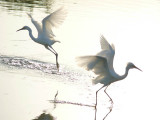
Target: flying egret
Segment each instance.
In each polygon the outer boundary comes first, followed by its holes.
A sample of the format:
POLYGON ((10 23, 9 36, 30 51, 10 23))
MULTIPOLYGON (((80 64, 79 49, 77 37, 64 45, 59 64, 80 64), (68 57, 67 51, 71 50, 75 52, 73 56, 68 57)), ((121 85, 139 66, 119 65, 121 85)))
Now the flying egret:
POLYGON ((96 120, 97 104, 97 95, 100 90, 105 87, 104 91, 109 98, 111 102, 111 105, 109 113, 102 119, 104 120, 107 116, 112 110, 113 105, 113 101, 109 95, 107 94, 106 90, 108 86, 112 83, 123 79, 127 77, 129 70, 130 69, 135 68, 141 71, 143 71, 142 70, 135 66, 133 63, 129 62, 128 63, 125 69, 125 71, 124 75, 120 76, 120 75, 116 73, 113 67, 113 61, 115 53, 115 49, 114 45, 110 45, 104 37, 103 34, 100 38, 101 49, 103 49, 100 52, 93 56, 86 56, 78 57, 77 59, 78 65, 84 68, 89 71, 93 71, 97 76, 96 78, 92 80, 93 84, 95 84, 100 83, 104 85, 100 88, 100 89, 96 91, 96 96, 95 113, 95 120, 96 120))
POLYGON ((55 11, 49 15, 45 17, 42 21, 42 24, 41 24, 34 20, 32 16, 29 13, 28 15, 31 19, 32 22, 36 28, 38 33, 38 37, 36 39, 32 34, 32 29, 30 27, 26 26, 25 26, 22 28, 16 31, 24 30, 28 30, 29 31, 29 35, 31 39, 35 42, 45 46, 45 48, 49 50, 53 53, 55 54, 56 58, 56 64, 58 71, 59 69, 58 58, 58 54, 52 47, 53 44, 57 42, 61 42, 54 39, 55 35, 53 34, 52 27, 56 27, 61 24, 62 24, 66 16, 66 11, 63 7, 55 11))

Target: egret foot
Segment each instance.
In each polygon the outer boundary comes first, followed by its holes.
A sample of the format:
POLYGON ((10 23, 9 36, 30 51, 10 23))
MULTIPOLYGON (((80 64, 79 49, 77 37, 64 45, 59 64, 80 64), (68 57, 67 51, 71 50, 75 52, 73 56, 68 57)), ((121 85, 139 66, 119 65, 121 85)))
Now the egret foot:
POLYGON ((105 119, 109 114, 112 110, 113 106, 112 104, 109 108, 109 111, 103 119, 104 120, 105 120, 105 119))
POLYGON ((113 106, 112 104, 109 108, 110 112, 112 111, 113 107, 113 106))
POLYGON ((56 63, 57 69, 59 72, 59 65, 60 64, 56 63))
POLYGON ((113 104, 113 100, 111 99, 108 101, 112 103, 110 104, 113 104))

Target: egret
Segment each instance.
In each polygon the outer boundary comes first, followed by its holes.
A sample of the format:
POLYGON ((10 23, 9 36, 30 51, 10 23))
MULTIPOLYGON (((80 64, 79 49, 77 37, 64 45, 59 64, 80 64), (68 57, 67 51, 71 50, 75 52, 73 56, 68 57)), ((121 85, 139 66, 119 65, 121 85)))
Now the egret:
POLYGON ((135 68, 141 71, 143 71, 142 70, 135 66, 133 63, 129 62, 128 63, 125 69, 125 73, 122 75, 117 74, 114 69, 113 66, 113 61, 115 53, 115 48, 113 44, 111 46, 108 42, 103 35, 101 35, 100 40, 101 48, 102 50, 98 53, 95 55, 91 56, 82 56, 77 58, 78 65, 84 68, 89 71, 93 71, 97 76, 96 78, 92 80, 92 83, 95 84, 100 83, 104 85, 99 89, 96 92, 96 96, 95 113, 95 120, 96 120, 97 104, 97 95, 100 90, 105 87, 107 87, 104 90, 105 93, 109 98, 111 102, 111 105, 110 110, 106 116, 102 119, 104 120, 107 116, 112 110, 113 105, 113 101, 106 91, 107 88, 110 84, 123 79, 126 78, 130 69, 135 68))
POLYGON ((24 30, 28 30, 29 31, 29 35, 31 39, 35 42, 45 46, 45 48, 49 50, 50 51, 55 54, 56 58, 56 65, 58 70, 59 70, 58 55, 58 53, 53 49, 52 45, 57 42, 61 42, 57 40, 55 40, 55 35, 53 34, 52 27, 56 27, 61 24, 62 24, 66 16, 66 11, 63 7, 61 8, 60 8, 44 18, 42 21, 42 24, 41 24, 33 19, 33 18, 29 13, 28 15, 31 19, 32 22, 36 28, 38 33, 38 37, 36 39, 32 34, 32 29, 30 27, 26 26, 25 26, 22 28, 16 31, 24 30))

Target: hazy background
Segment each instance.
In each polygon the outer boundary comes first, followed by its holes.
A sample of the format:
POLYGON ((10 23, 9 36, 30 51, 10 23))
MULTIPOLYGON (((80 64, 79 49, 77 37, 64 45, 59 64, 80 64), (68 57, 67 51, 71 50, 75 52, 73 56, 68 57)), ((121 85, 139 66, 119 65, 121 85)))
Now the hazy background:
MULTIPOLYGON (((112 120, 118 119, 129 120, 141 119, 148 120, 159 120, 160 97, 159 96, 159 66, 160 68, 159 59, 160 61, 159 53, 160 49, 159 45, 160 37, 160 0, 73 0, 25 0, 23 2, 14 0, 0 0, 0 53, 1 57, 0 72, 0 119, 7 120, 11 119, 16 120, 30 120, 41 114, 42 110, 47 110, 57 117, 58 120, 79 120, 83 119, 90 120, 94 120, 94 109, 90 108, 70 105, 58 105, 54 111, 53 106, 47 100, 53 99, 57 89, 59 92, 58 99, 89 104, 93 105, 95 102, 95 92, 101 85, 93 86, 92 87, 90 73, 87 73, 82 69, 76 66, 75 57, 83 55, 87 55, 96 54, 100 49, 99 38, 102 33, 110 43, 114 43, 116 50, 114 64, 115 71, 120 74, 123 74, 125 69, 126 63, 130 61, 143 70, 143 72, 136 70, 131 70, 128 77, 124 80, 113 84, 107 89, 114 102, 113 110, 109 115, 107 119, 112 120), (23 60, 37 60, 37 64, 43 62, 55 64, 55 56, 41 45, 35 43, 30 39, 27 31, 15 32, 17 30, 26 25, 30 26, 33 30, 33 34, 36 36, 37 32, 26 13, 31 13, 36 20, 41 21, 44 17, 62 6, 64 6, 68 12, 65 22, 58 28, 54 30, 57 39, 62 42, 52 45, 59 54, 60 72, 59 74, 48 74, 34 69, 36 68, 31 69, 16 67, 11 67, 14 65, 4 65, 3 56, 9 57, 5 60, 13 59, 19 57, 23 60)), ((100 91, 99 104, 102 106, 106 105, 106 107, 100 108, 98 110, 98 116, 101 120, 109 107, 108 99, 104 93, 100 91)))

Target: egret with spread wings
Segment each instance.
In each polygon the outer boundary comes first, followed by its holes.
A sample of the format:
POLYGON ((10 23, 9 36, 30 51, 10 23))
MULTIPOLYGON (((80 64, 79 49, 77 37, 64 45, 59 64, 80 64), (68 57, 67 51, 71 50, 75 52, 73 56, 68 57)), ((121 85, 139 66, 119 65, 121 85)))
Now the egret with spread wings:
MULTIPOLYGON (((106 118, 108 114, 112 111, 113 104, 113 100, 111 98, 107 93, 106 90, 108 86, 112 83, 123 79, 127 77, 129 70, 130 69, 135 68, 141 71, 141 70, 132 63, 130 62, 128 63, 125 69, 125 73, 122 75, 117 74, 114 69, 113 66, 113 62, 115 53, 115 49, 114 45, 110 45, 106 39, 105 40, 104 36, 101 36, 100 41, 101 45, 101 49, 102 49, 100 52, 93 56, 86 56, 78 57, 77 59, 78 65, 84 68, 89 71, 93 71, 97 76, 96 78, 92 80, 93 84, 95 84, 100 83, 104 85, 97 91, 96 92, 96 105, 94 106, 97 106, 97 94, 102 88, 106 87, 104 91, 106 94, 110 99, 112 105, 111 105, 109 113, 104 117, 104 119, 106 118)), ((97 107, 95 110, 95 120, 96 118, 97 107)))
POLYGON ((32 29, 30 27, 26 26, 25 26, 22 28, 16 31, 24 30, 28 30, 29 31, 29 35, 31 39, 35 42, 45 46, 45 48, 49 50, 53 53, 55 54, 56 58, 56 65, 58 70, 59 70, 58 55, 58 53, 53 49, 52 45, 57 42, 61 42, 56 40, 55 39, 55 35, 53 33, 52 28, 55 27, 56 27, 63 23, 64 19, 65 19, 66 15, 67 14, 65 9, 63 7, 55 11, 49 15, 45 17, 42 21, 42 24, 41 24, 34 20, 32 16, 29 13, 28 15, 31 19, 32 22, 36 28, 38 33, 38 37, 36 39, 32 34, 32 29))

